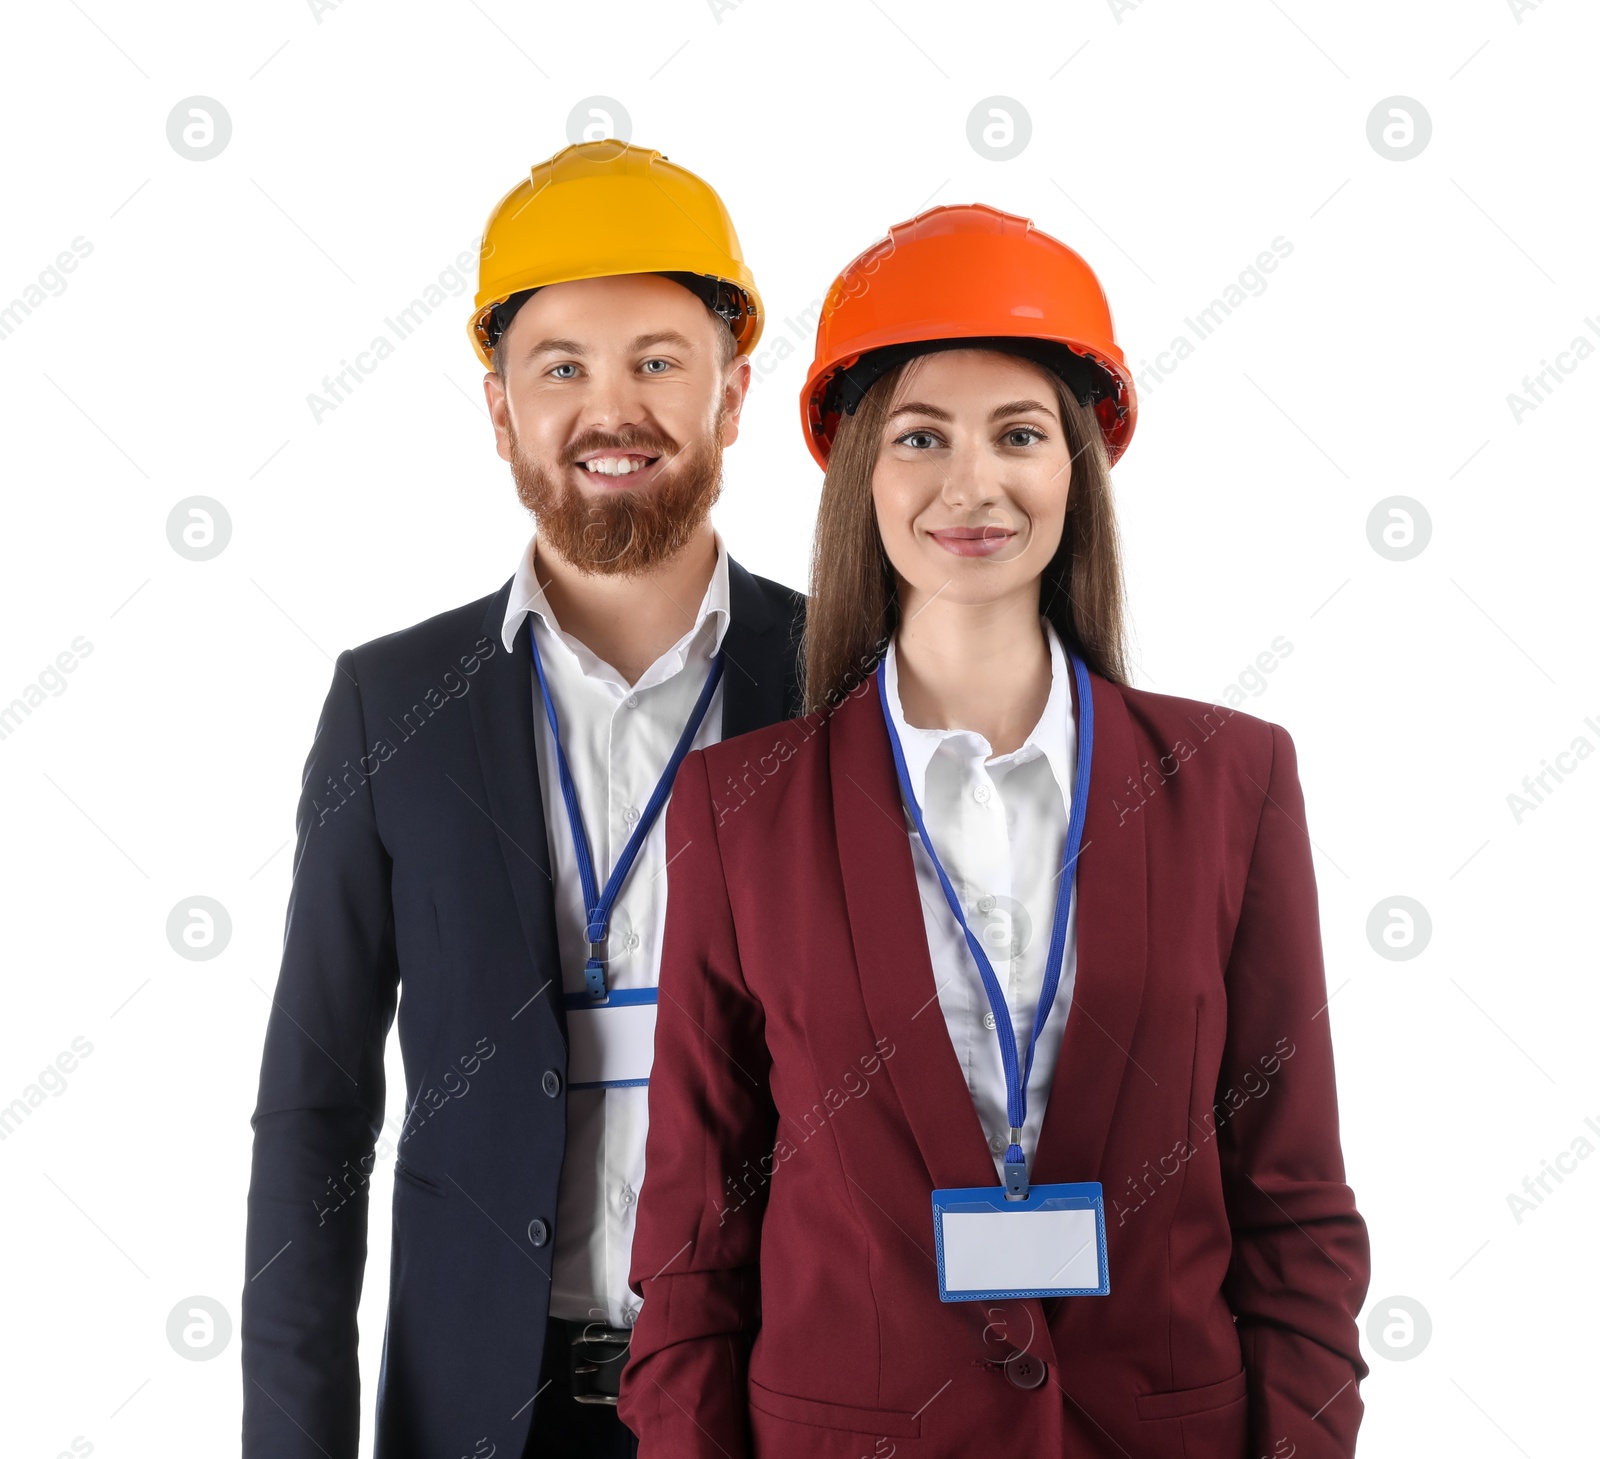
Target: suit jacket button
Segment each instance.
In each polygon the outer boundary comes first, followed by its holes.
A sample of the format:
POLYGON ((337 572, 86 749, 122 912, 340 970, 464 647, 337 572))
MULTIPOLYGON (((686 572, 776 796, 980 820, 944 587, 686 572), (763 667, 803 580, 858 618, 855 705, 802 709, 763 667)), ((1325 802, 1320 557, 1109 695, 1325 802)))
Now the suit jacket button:
POLYGON ((549 1226, 545 1221, 539 1218, 534 1218, 528 1225, 528 1235, 531 1242, 535 1247, 543 1247, 549 1239, 549 1226))
POLYGON ((561 1092, 561 1076, 555 1069, 549 1069, 544 1072, 542 1079, 543 1092, 550 1098, 556 1098, 561 1092))
POLYGON ((1046 1364, 1037 1356, 1019 1351, 1012 1353, 1005 1363, 1005 1377, 1015 1387, 1022 1390, 1032 1390, 1042 1385, 1046 1377, 1046 1364))

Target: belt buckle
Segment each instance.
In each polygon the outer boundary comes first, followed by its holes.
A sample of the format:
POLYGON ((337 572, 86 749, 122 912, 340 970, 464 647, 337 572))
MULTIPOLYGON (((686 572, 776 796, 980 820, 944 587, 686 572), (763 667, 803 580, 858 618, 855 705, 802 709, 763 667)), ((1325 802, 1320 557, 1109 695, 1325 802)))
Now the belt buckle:
POLYGON ((569 1346, 569 1370, 571 1394, 576 1403, 617 1406, 621 1373, 628 1356, 631 1332, 601 1323, 572 1324, 569 1346))

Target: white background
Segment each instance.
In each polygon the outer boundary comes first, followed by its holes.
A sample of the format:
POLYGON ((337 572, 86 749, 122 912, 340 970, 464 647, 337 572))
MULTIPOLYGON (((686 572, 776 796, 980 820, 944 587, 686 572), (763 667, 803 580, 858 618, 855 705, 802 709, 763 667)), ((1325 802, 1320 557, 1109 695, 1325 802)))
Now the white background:
MULTIPOLYGON (((716 519, 751 569, 801 586, 820 476, 802 447, 796 400, 811 340, 785 325, 890 224, 936 202, 984 201, 1025 214, 1084 253, 1103 279, 1129 360, 1149 360, 1280 235, 1293 253, 1177 370, 1143 393, 1136 440, 1116 475, 1143 687, 1218 699, 1280 635, 1292 645, 1246 706, 1295 736, 1317 857, 1348 1174, 1372 1233, 1372 1300, 1409 1297, 1430 1314, 1432 1339, 1408 1362, 1369 1352, 1363 1455, 1557 1455, 1589 1435, 1600 1159, 1586 1159, 1518 1223, 1506 1198, 1600 1119, 1592 911, 1598 760, 1586 759, 1518 822, 1506 797, 1579 736, 1600 747, 1594 620, 1595 469, 1589 438, 1600 360, 1583 360, 1519 423, 1506 398, 1598 318, 1593 80, 1600 21, 1582 2, 1316 0, 963 5, 895 0, 534 6, 502 0, 232 6, 57 0, 7 11, 0 307, 81 237, 93 252, 0 343, 5 452, 0 705, 21 694, 80 635, 93 650, 0 745, 6 992, 0 1027, 0 1105, 81 1035, 94 1052, 0 1144, 5 1300, 0 1336, 0 1450, 49 1459, 81 1436, 99 1456, 216 1456, 236 1449, 240 1400, 237 1331, 252 1101, 284 916, 298 777, 339 650, 491 591, 508 577, 529 530, 492 440, 464 328, 473 280, 318 424, 306 398, 475 241, 490 207, 532 163, 566 145, 569 113, 596 93, 622 102, 637 140, 702 173, 726 198, 770 311, 760 371, 716 519), (194 1294, 221 1302, 236 1331, 216 1360, 186 1362, 166 1340, 168 1313, 194 1294), (226 551, 194 563, 167 544, 168 512, 195 494, 221 501, 233 523, 226 551), (210 962, 179 958, 164 932, 171 909, 198 894, 228 909, 232 941, 210 962), (195 94, 221 102, 234 130, 220 156, 198 163, 168 144, 168 113, 195 94), (1427 149, 1399 163, 1368 142, 1368 113, 1395 94, 1416 99, 1433 120, 1427 149), (1368 914, 1399 894, 1423 904, 1433 932, 1420 956, 1391 961, 1368 942, 1368 914), (1424 505, 1432 538, 1410 561, 1382 557, 1367 537, 1373 507, 1397 494, 1424 505), (1032 141, 1003 163, 968 144, 968 113, 997 94, 1027 110, 1032 141)), ((375 1220, 361 1332, 369 1430, 388 1259, 383 1218, 375 1220)))

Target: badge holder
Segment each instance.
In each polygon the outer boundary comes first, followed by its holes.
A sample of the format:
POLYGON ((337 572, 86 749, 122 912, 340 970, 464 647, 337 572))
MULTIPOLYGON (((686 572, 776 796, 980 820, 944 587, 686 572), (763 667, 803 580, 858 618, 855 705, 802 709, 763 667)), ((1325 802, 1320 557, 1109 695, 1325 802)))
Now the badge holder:
POLYGON ((940 1301, 953 1302, 1072 1296, 1109 1295, 1105 1216, 1101 1183, 1032 1184, 1023 1198, 1011 1198, 1003 1186, 934 1190, 932 1197, 940 1301))
POLYGON ((658 996, 657 988, 611 989, 603 1002, 596 1002, 586 994, 569 994, 564 997, 568 1040, 568 1076, 570 1089, 647 1087, 653 1058, 658 996))

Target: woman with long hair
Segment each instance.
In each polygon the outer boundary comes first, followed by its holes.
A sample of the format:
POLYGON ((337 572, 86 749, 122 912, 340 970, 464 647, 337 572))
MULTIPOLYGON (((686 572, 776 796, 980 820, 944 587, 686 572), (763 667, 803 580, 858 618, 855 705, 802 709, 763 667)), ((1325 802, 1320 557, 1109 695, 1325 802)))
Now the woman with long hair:
POLYGON ((1020 218, 979 206, 937 208, 897 227, 843 271, 827 298, 802 407, 808 445, 825 468, 806 631, 807 717, 690 755, 669 803, 670 882, 647 1149, 631 1284, 643 1298, 620 1407, 646 1458, 854 1459, 987 1453, 1241 1459, 1352 1455, 1362 1408, 1356 1322, 1370 1270, 1365 1227, 1343 1173, 1312 862, 1293 747, 1284 730, 1234 711, 1130 687, 1110 471, 1132 437, 1137 404, 1100 285, 1080 256, 1020 218))

